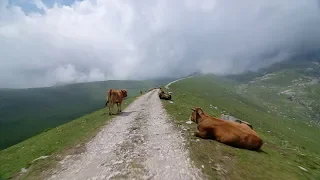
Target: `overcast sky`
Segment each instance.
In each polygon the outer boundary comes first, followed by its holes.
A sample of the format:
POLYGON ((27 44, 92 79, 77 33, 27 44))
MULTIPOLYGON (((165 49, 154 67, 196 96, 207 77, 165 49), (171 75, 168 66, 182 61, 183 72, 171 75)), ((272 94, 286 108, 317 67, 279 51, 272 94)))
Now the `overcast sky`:
POLYGON ((29 87, 50 86, 60 82, 82 82, 115 79, 139 79, 188 74, 195 71, 209 72, 218 74, 233 73, 240 73, 250 69, 254 69, 280 61, 305 51, 313 50, 320 47, 320 0, 171 0, 90 0, 76 1, 48 0, 44 1, 36 0, 0 0, 0 87, 22 88, 29 87))

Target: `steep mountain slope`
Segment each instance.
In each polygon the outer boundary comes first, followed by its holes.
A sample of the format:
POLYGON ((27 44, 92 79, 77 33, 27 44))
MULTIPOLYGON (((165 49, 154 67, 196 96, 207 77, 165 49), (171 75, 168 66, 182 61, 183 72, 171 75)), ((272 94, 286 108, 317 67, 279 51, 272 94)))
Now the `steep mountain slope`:
POLYGON ((3 149, 22 141, 43 131, 49 128, 52 128, 70 121, 75 118, 104 107, 104 105, 106 98, 106 91, 110 88, 123 88, 128 89, 128 97, 133 96, 138 94, 140 89, 147 90, 148 88, 160 85, 170 81, 170 79, 156 79, 158 80, 138 81, 111 81, 84 83, 73 84, 49 87, 45 88, 15 89, 0 89, 0 149, 3 149))
MULTIPOLYGON (((262 104, 265 108, 272 112, 276 112, 279 115, 293 119, 297 119, 308 124, 310 126, 314 125, 319 126, 320 124, 320 70, 320 63, 317 61, 289 61, 287 66, 282 63, 276 64, 269 68, 259 71, 260 75, 246 79, 247 80, 237 87, 237 92, 242 95, 254 99, 258 103, 262 104)), ((241 77, 248 77, 247 74, 231 77, 241 81, 241 77)))
MULTIPOLYGON (((277 75, 265 82, 262 77, 254 77, 255 82, 243 81, 237 81, 212 75, 207 75, 186 79, 172 84, 169 88, 173 95, 173 103, 165 102, 165 107, 188 138, 188 146, 190 150, 191 157, 196 163, 210 177, 220 179, 320 179, 320 151, 319 128, 314 121, 309 118, 301 119, 302 113, 317 113, 307 108, 301 109, 294 108, 291 100, 287 100, 288 95, 280 94, 289 86, 292 81, 301 78, 306 76, 298 73, 291 74, 283 77, 282 74, 291 72, 292 71, 283 69, 273 72, 277 75), (254 152, 230 147, 211 140, 205 140, 194 137, 193 133, 195 130, 195 123, 189 124, 188 119, 191 114, 190 108, 197 106, 203 107, 205 112, 213 116, 218 117, 223 113, 232 115, 240 119, 250 122, 258 133, 263 139, 265 143, 262 148, 263 152, 254 152), (263 82, 265 87, 262 87, 258 82, 263 82), (285 105, 282 101, 288 101, 285 105)), ((306 102, 310 95, 317 96, 317 84, 310 83, 313 85, 308 86, 309 90, 299 96, 306 102), (316 92, 311 94, 307 92, 316 92)), ((316 105, 318 101, 313 101, 316 105)))

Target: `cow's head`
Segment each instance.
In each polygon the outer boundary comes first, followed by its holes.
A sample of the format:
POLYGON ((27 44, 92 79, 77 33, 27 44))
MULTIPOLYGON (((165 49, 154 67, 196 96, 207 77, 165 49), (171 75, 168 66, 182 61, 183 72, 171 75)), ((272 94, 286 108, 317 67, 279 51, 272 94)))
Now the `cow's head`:
POLYGON ((123 96, 123 97, 127 97, 127 90, 123 89, 122 91, 121 89, 121 92, 123 96))
POLYGON ((194 122, 197 123, 198 123, 198 119, 200 118, 200 114, 204 113, 203 112, 203 110, 199 107, 194 107, 196 108, 191 108, 192 112, 192 113, 189 119, 194 122))

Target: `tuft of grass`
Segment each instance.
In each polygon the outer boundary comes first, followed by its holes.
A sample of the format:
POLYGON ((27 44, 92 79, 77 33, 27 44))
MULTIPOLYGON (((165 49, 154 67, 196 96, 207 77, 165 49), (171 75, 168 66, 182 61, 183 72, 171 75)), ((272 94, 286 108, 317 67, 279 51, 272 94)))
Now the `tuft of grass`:
MULTIPOLYGON (((28 168, 28 171, 22 175, 23 179, 40 179, 41 172, 55 166, 57 161, 61 160, 66 154, 80 153, 85 150, 85 144, 88 140, 96 135, 99 131, 110 119, 116 116, 108 116, 108 109, 105 108, 83 116, 70 122, 52 129, 46 130, 42 133, 15 145, 4 150, 0 151, 0 178, 5 179, 13 177, 19 173, 22 168, 28 168), (32 161, 41 156, 50 156, 46 159, 40 160, 33 162, 32 161)), ((123 109, 127 107, 135 98, 135 96, 124 101, 123 105, 123 109)))
POLYGON ((273 112, 269 112, 264 105, 246 96, 236 93, 236 86, 240 85, 224 78, 211 75, 206 75, 183 80, 171 85, 169 91, 173 92, 173 104, 163 100, 165 108, 174 121, 182 130, 187 140, 191 158, 200 169, 212 179, 315 179, 319 179, 320 175, 320 140, 318 139, 319 131, 318 127, 310 127, 301 122, 287 119, 273 112), (198 106, 211 116, 219 117, 222 113, 232 115, 251 123, 259 135, 265 142, 262 148, 263 152, 257 152, 235 148, 225 145, 213 140, 207 140, 196 138, 193 134, 196 130, 196 124, 185 124, 191 114, 190 108, 198 106), (307 173, 298 167, 299 166, 307 169, 307 173))

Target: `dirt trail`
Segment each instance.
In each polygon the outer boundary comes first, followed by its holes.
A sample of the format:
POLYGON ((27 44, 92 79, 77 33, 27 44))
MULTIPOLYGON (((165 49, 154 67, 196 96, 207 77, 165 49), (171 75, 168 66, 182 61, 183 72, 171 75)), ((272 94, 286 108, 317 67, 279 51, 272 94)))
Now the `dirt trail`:
POLYGON ((188 152, 184 146, 184 140, 179 131, 175 130, 162 106, 157 94, 158 90, 153 90, 140 97, 121 113, 122 114, 115 118, 98 133, 96 137, 86 144, 86 152, 76 155, 68 156, 62 161, 57 169, 48 179, 71 180, 79 180, 86 179, 90 180, 105 179, 173 179, 181 179, 185 180, 192 179, 203 179, 199 169, 193 167, 188 157, 188 152))

